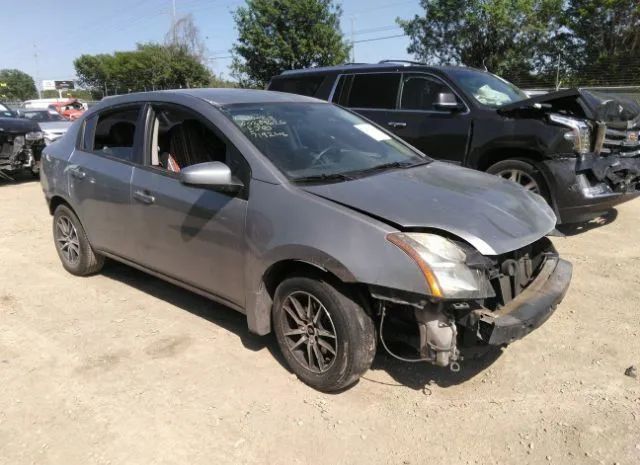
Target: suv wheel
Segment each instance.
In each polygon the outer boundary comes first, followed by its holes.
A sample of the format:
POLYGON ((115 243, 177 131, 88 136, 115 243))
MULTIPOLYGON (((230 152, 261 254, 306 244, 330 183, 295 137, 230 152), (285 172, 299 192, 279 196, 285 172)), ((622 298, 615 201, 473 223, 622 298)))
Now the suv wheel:
POLYGON ((55 211, 53 221, 53 232, 56 249, 64 268, 69 272, 78 276, 85 276, 99 272, 103 266, 104 262, 104 257, 95 253, 88 240, 85 232, 79 220, 72 210, 64 205, 59 205, 55 211))
POLYGON ((314 279, 307 277, 292 277, 282 282, 276 290, 273 311, 274 327, 279 346, 290 368, 302 381, 314 388, 323 391, 336 391, 349 386, 357 381, 361 375, 369 369, 375 354, 376 346, 375 328, 372 320, 361 306, 344 290, 338 289, 320 278, 314 279))
POLYGON ((496 175, 515 182, 528 190, 542 196, 549 202, 549 192, 544 179, 542 175, 536 167, 530 161, 521 159, 509 159, 498 162, 487 169, 487 173, 496 175))

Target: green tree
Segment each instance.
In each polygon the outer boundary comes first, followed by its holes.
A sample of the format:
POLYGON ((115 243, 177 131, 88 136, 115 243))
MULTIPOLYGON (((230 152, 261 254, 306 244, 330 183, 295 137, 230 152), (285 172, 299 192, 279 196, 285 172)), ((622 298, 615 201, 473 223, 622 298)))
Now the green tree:
POLYGON ((242 86, 264 87, 271 77, 289 69, 339 64, 345 62, 349 56, 350 46, 345 43, 339 27, 341 8, 331 0, 246 0, 246 5, 238 8, 233 14, 239 36, 232 50, 234 57, 231 67, 242 86))
POLYGON ((175 45, 164 45, 152 43, 138 44, 137 49, 133 51, 115 52, 114 54, 82 55, 73 62, 80 83, 87 88, 104 95, 142 91, 177 88, 202 87, 207 86, 211 79, 211 73, 197 58, 191 55, 182 47, 175 45))
POLYGON ((28 99, 37 98, 37 90, 33 78, 29 75, 17 69, 2 69, 0 72, 0 83, 4 84, 0 88, 0 96, 6 100, 26 100, 28 99))
POLYGON ((546 70, 554 63, 549 57, 554 54, 552 44, 565 39, 559 24, 562 14, 563 0, 420 0, 425 13, 408 20, 397 19, 398 23, 410 38, 409 53, 413 53, 418 59, 431 64, 450 64, 486 68, 495 73, 508 77, 524 75, 534 79, 536 74, 546 70))
POLYGON ((636 0, 568 0, 562 26, 571 31, 571 39, 568 43, 567 50, 560 58, 561 65, 569 74, 567 81, 581 85, 592 84, 627 84, 640 85, 640 2, 636 0))

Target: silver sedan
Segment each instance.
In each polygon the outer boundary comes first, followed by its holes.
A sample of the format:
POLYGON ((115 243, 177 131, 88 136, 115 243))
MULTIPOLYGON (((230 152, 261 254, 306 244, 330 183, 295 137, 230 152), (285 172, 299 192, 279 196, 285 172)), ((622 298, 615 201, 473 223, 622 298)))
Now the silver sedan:
POLYGON ((355 383, 372 362, 379 341, 391 355, 401 360, 423 361, 457 370, 464 366, 461 341, 502 346, 524 336, 547 320, 566 292, 571 276, 571 265, 560 258, 546 236, 554 230, 556 218, 543 199, 508 180, 435 161, 364 118, 339 107, 310 98, 274 92, 227 89, 194 89, 134 94, 107 99, 84 114, 57 143, 46 147, 42 160, 41 184, 53 218, 54 243, 65 270, 81 276, 99 272, 107 256, 220 302, 245 314, 250 332, 263 335, 273 332, 291 369, 303 381, 320 390, 335 391, 355 383))

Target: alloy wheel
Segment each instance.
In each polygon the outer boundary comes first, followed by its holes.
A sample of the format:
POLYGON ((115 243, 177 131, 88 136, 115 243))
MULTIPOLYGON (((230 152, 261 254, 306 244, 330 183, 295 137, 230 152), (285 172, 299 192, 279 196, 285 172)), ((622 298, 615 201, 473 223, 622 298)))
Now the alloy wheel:
POLYGON ((79 240, 76 228, 70 218, 66 216, 60 216, 56 223, 56 242, 61 254, 67 263, 71 265, 75 265, 79 262, 80 256, 80 249, 79 240))
POLYGON ((523 171, 516 169, 508 169, 497 172, 496 175, 516 183, 523 187, 525 189, 537 194, 540 194, 540 188, 536 180, 529 174, 523 171))
POLYGON ((334 324, 325 306, 314 296, 306 292, 297 291, 288 295, 282 304, 283 332, 286 342, 286 346, 297 362, 307 369, 315 373, 323 373, 330 369, 336 359, 337 349, 337 337, 334 324))

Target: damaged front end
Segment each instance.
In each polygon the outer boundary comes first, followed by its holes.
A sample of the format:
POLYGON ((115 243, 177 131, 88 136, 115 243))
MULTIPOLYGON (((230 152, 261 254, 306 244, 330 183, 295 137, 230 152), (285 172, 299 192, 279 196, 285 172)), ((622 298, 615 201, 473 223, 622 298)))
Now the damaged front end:
POLYGON ((13 180, 13 175, 21 171, 27 170, 35 175, 39 174, 40 155, 44 145, 44 140, 42 132, 40 132, 38 126, 31 122, 20 120, 16 118, 0 118, 0 177, 9 180, 13 180))
MULTIPOLYGON (((446 298, 446 296, 426 298, 381 288, 371 288, 371 293, 377 305, 377 311, 380 322, 379 333, 382 345, 392 356, 404 361, 424 361, 459 371, 465 348, 481 345, 503 346, 523 337, 541 325, 547 320, 564 297, 571 279, 572 267, 570 263, 560 259, 549 238, 542 238, 520 249, 497 256, 483 256, 466 244, 456 244, 465 254, 465 265, 483 287, 478 289, 477 298, 446 298)), ((469 287, 466 292, 473 294, 469 287)))
POLYGON ((549 152, 540 167, 549 183, 553 195, 556 200, 556 211, 562 223, 584 221, 604 213, 614 206, 640 195, 640 105, 635 101, 621 97, 614 97, 581 89, 570 89, 539 96, 509 105, 501 109, 501 113, 532 112, 546 119, 550 125, 560 128, 559 137, 555 137, 549 152))

